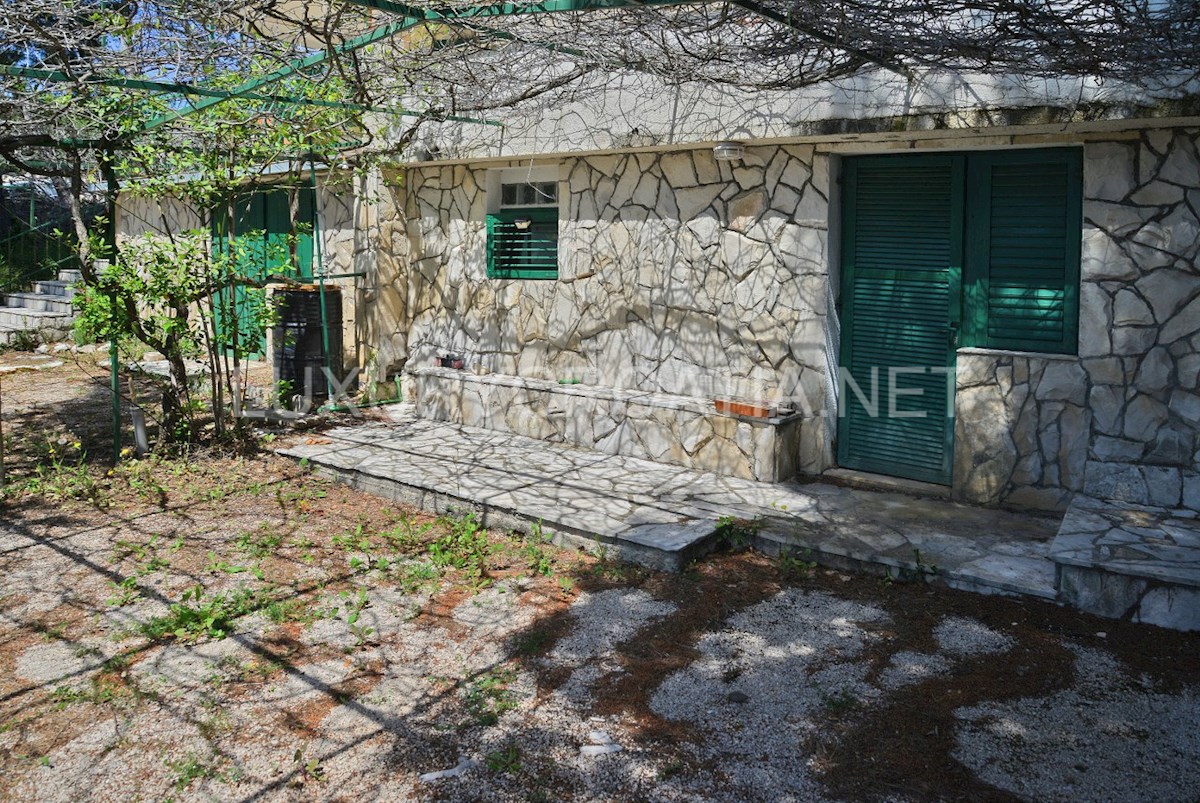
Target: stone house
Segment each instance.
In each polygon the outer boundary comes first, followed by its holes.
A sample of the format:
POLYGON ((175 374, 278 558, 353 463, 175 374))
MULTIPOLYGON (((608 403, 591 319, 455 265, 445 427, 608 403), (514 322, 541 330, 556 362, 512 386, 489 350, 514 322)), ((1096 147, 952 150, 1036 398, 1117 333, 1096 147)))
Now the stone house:
POLYGON ((658 86, 647 78, 614 82, 604 93, 552 110, 514 110, 502 129, 459 123, 429 124, 415 152, 401 162, 317 195, 326 271, 360 275, 344 280, 347 359, 376 381, 398 374, 424 416, 769 482, 841 468, 943 485, 962 501, 1064 510, 1075 493, 1200 511, 1200 112, 1189 98, 1152 97, 1083 82, 1005 80, 930 74, 920 85, 881 75, 811 90, 748 94, 706 87, 658 86))
POLYGON ((1200 118, 1186 102, 1089 98, 1087 86, 988 87, 958 77, 930 81, 923 95, 888 93, 887 83, 835 93, 756 97, 675 96, 671 107, 691 112, 660 115, 663 104, 628 104, 634 89, 621 87, 622 114, 606 116, 613 99, 511 127, 504 142, 475 137, 462 125, 431 134, 433 158, 401 165, 385 177, 373 303, 389 309, 374 321, 375 359, 404 370, 422 415, 770 482, 840 467, 937 483, 968 502, 1063 510, 1075 492, 1170 507, 1200 507, 1200 118), (462 370, 433 364, 445 356, 462 357, 462 370), (570 127, 579 119, 622 121, 601 126, 570 127))

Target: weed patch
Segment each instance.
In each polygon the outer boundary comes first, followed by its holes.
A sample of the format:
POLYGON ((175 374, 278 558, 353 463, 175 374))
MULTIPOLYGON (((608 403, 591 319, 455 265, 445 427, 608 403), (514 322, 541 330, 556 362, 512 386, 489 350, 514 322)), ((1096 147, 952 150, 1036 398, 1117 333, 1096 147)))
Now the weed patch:
POLYGON ((185 593, 180 603, 172 605, 168 615, 156 618, 142 626, 142 632, 148 639, 159 640, 170 637, 183 641, 194 641, 204 638, 219 639, 224 637, 230 632, 238 618, 267 606, 271 600, 269 592, 243 589, 230 593, 220 593, 205 597, 203 586, 197 585, 185 593))
POLYGON ((505 667, 499 667, 476 676, 466 687, 465 702, 467 710, 476 724, 484 726, 494 725, 504 713, 517 708, 520 699, 508 687, 516 678, 515 670, 505 667))

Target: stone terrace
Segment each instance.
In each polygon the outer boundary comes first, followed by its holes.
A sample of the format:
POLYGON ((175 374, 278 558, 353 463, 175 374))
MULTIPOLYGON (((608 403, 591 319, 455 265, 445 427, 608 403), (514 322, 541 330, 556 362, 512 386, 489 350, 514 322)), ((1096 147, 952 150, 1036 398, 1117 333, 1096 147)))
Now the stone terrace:
POLYGON ((476 509, 486 525, 528 530, 535 521, 559 541, 595 549, 602 546, 614 557, 673 571, 715 547, 718 522, 725 517, 756 522, 754 545, 771 554, 789 552, 804 560, 904 577, 923 577, 968 590, 1027 595, 1047 599, 1055 598, 1055 568, 1047 556, 1058 518, 965 506, 943 500, 848 488, 824 483, 772 485, 546 442, 500 432, 419 419, 409 405, 391 407, 394 423, 339 428, 281 450, 282 454, 309 461, 320 470, 371 493, 436 511, 476 509))

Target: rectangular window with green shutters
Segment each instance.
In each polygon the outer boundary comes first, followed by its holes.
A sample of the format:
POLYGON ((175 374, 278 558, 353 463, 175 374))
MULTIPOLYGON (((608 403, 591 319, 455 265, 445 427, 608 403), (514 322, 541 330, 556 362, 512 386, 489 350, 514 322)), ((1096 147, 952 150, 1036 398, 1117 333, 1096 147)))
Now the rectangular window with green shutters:
POLYGON ((504 209, 487 217, 487 277, 495 279, 538 279, 553 280, 558 278, 558 208, 535 207, 504 209))
POLYGON ((497 210, 487 216, 487 277, 495 279, 515 279, 554 280, 558 278, 558 181, 516 181, 500 184, 497 210))
POLYGON ((1081 152, 1062 148, 973 153, 967 157, 966 235, 962 345, 1050 353, 1075 354, 1077 346, 1081 222, 1081 152))

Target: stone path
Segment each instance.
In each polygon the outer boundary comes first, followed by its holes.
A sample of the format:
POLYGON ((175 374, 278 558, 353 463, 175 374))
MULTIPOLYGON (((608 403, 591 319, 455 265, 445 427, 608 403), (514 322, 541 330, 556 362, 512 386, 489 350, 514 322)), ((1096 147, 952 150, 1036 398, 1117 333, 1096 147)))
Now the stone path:
POLYGON ((481 429, 418 419, 410 405, 390 407, 393 422, 341 428, 303 439, 279 453, 310 462, 320 470, 371 493, 434 511, 476 508, 487 525, 528 530, 534 521, 562 541, 595 549, 599 544, 613 556, 674 572, 715 546, 718 521, 726 516, 755 522, 755 545, 768 553, 791 552, 804 560, 906 576, 926 576, 969 590, 1055 598, 1055 571, 1046 554, 1059 523, 1056 518, 969 507, 945 501, 815 483, 764 484, 481 429))

